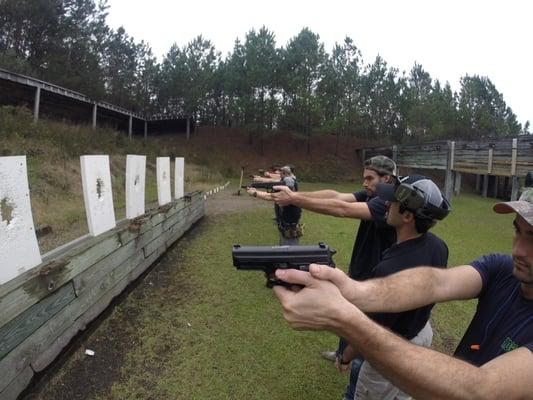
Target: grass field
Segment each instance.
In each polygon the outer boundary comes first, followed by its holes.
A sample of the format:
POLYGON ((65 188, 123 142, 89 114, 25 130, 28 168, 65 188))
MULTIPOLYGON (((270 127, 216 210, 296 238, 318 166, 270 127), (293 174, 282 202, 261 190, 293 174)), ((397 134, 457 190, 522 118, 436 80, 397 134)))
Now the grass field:
MULTIPOLYGON (((142 285, 120 303, 84 344, 105 358, 105 351, 97 347, 104 341, 111 341, 120 357, 115 359, 117 376, 106 384, 96 378, 96 391, 91 398, 108 399, 287 399, 339 399, 348 377, 338 374, 330 363, 320 358, 320 351, 334 349, 337 341, 333 335, 323 332, 297 332, 289 328, 282 318, 279 304, 269 289, 264 288, 264 279, 261 273, 235 271, 231 261, 231 245, 235 243, 246 244, 277 244, 277 234, 270 209, 258 209, 239 213, 230 213, 207 218, 162 259, 161 264, 146 276, 142 285)), ((491 210, 492 200, 466 195, 453 200, 453 213, 433 230, 449 244, 451 265, 467 263, 483 253, 511 251, 512 217, 493 214, 491 210)), ((357 221, 335 218, 304 212, 306 231, 302 243, 326 242, 337 249, 336 262, 344 270, 351 255, 357 221)), ((452 351, 469 320, 475 306, 474 302, 455 302, 435 307, 433 323, 436 334, 434 347, 448 353, 452 351)), ((50 390, 64 388, 66 374, 91 368, 90 363, 80 349, 67 363, 62 374, 50 382, 50 390)), ((313 190, 323 186, 318 184, 302 184, 302 190, 313 190)), ((337 190, 349 191, 352 185, 336 185, 337 190)), ((94 364, 94 369, 104 367, 94 364)))

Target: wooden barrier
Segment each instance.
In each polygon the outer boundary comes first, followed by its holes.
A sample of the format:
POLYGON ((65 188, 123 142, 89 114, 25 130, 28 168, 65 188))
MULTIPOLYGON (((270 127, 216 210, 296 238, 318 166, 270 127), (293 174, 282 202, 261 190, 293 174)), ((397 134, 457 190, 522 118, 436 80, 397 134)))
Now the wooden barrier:
MULTIPOLYGON (((0 400, 15 399, 27 386, 35 373, 41 371, 53 361, 74 336, 103 311, 113 299, 154 262, 204 215, 207 196, 201 192, 193 192, 171 201, 135 218, 116 223, 112 215, 112 229, 99 234, 92 233, 41 256, 38 251, 29 258, 38 262, 20 269, 17 263, 24 263, 24 253, 13 259, 7 252, 0 252, 0 268, 9 272, 0 285, 0 400)), ((0 175, 5 177, 10 175, 17 179, 5 179, 0 182, 0 198, 10 205, 9 216, 5 217, 0 209, 0 239, 2 243, 21 240, 10 232, 21 226, 34 241, 35 235, 31 219, 31 210, 25 210, 29 198, 25 191, 28 182, 20 182, 22 190, 14 190, 14 181, 24 181, 20 175, 19 165, 25 164, 25 157, 0 157, 0 166, 15 165, 16 169, 10 167, 0 168, 0 175), (29 221, 23 218, 23 212, 30 212, 29 221)), ((105 162, 92 167, 87 179, 87 197, 111 196, 110 189, 98 169, 105 169, 105 162)), ((144 168, 134 171, 133 183, 144 192, 144 179, 138 175, 144 173, 144 168)), ((166 168, 167 177, 161 181, 168 193, 170 177, 166 168)), ((179 161, 179 171, 183 172, 183 161, 179 161)), ((229 183, 218 187, 216 191, 223 190, 229 183)), ((183 175, 176 180, 183 183, 183 175)), ((82 157, 82 164, 87 160, 82 157)))
POLYGON ((482 186, 481 191, 483 196, 487 196, 489 184, 489 177, 493 176, 494 184, 493 189, 498 190, 497 177, 508 177, 512 185, 511 196, 512 201, 517 198, 520 182, 520 177, 524 177, 528 171, 533 171, 533 136, 529 135, 516 138, 508 138, 486 141, 442 141, 414 144, 367 148, 359 150, 362 159, 366 159, 379 154, 386 155, 395 159, 399 168, 426 169, 445 170, 444 194, 450 200, 453 191, 459 195, 461 182, 460 174, 464 173, 475 174, 483 177, 483 184, 478 177, 476 186, 482 186))
POLYGON ((34 373, 42 370, 58 355, 71 338, 81 330, 107 307, 113 298, 122 292, 128 284, 134 280, 153 263, 204 214, 203 192, 195 192, 131 221, 126 221, 114 229, 97 237, 90 237, 66 251, 54 254, 52 258, 45 257, 41 265, 0 286, 0 308, 2 312, 0 319, 0 398, 5 399, 15 398, 27 385, 34 373))

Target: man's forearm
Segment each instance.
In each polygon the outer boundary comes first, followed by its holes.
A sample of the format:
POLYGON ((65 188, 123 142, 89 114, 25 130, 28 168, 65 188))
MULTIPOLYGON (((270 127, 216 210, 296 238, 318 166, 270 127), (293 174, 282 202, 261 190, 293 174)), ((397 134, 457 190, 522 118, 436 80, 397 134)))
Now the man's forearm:
POLYGON ((291 204, 313 212, 338 217, 345 217, 368 220, 372 218, 367 203, 350 203, 342 200, 336 199, 317 198, 307 197, 299 191, 293 194, 291 201, 291 204))
POLYGON ((297 192, 301 195, 305 197, 317 199, 334 199, 338 197, 339 194, 340 193, 334 190, 318 190, 320 191, 306 192, 297 192))
POLYGON ((353 306, 351 312, 344 312, 342 319, 337 322, 334 332, 345 339, 352 345, 359 349, 363 357, 376 369, 396 386, 416 398, 425 399, 483 399, 498 398, 497 390, 493 388, 494 379, 487 371, 464 362, 429 349, 414 345, 390 332, 372 321, 353 306))
POLYGON ((423 267, 411 268, 383 278, 373 279, 362 282, 352 281, 347 299, 365 312, 400 312, 410 310, 434 303, 449 300, 470 299, 476 297, 481 289, 481 279, 479 273, 469 266, 462 266, 448 269, 430 267, 423 267))
POLYGON ((321 191, 305 192, 297 192, 305 197, 309 198, 320 199, 334 199, 352 203, 357 201, 357 200, 353 193, 343 193, 333 190, 319 190, 321 191))
POLYGON ((354 282, 353 293, 348 300, 365 312, 400 312, 414 309, 435 302, 432 295, 433 291, 431 287, 434 277, 434 268, 421 268, 411 269, 394 274, 384 278, 373 279, 361 282, 354 282))

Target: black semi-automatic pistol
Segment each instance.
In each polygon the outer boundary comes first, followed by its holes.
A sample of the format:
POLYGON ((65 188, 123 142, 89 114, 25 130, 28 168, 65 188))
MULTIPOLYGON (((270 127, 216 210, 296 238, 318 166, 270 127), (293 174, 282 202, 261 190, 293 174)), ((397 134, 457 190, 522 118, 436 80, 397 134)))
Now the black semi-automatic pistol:
POLYGON ((295 269, 305 271, 309 271, 309 265, 313 263, 326 265, 335 268, 335 265, 332 257, 337 251, 322 242, 317 245, 292 246, 288 245, 282 246, 248 246, 234 245, 232 250, 233 264, 238 270, 260 270, 264 271, 267 277, 267 281, 266 286, 271 288, 275 285, 292 286, 292 284, 276 279, 275 274, 275 269, 295 269))

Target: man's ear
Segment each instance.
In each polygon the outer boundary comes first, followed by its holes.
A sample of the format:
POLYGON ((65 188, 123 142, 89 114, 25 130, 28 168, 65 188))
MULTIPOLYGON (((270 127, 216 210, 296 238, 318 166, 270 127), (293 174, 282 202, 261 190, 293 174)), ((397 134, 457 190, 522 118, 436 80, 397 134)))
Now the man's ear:
POLYGON ((384 176, 380 176, 380 182, 385 183, 392 183, 393 181, 393 177, 389 175, 382 175, 384 176))
POLYGON ((414 213, 408 210, 405 210, 402 216, 404 223, 410 223, 410 222, 414 221, 415 217, 414 213))

